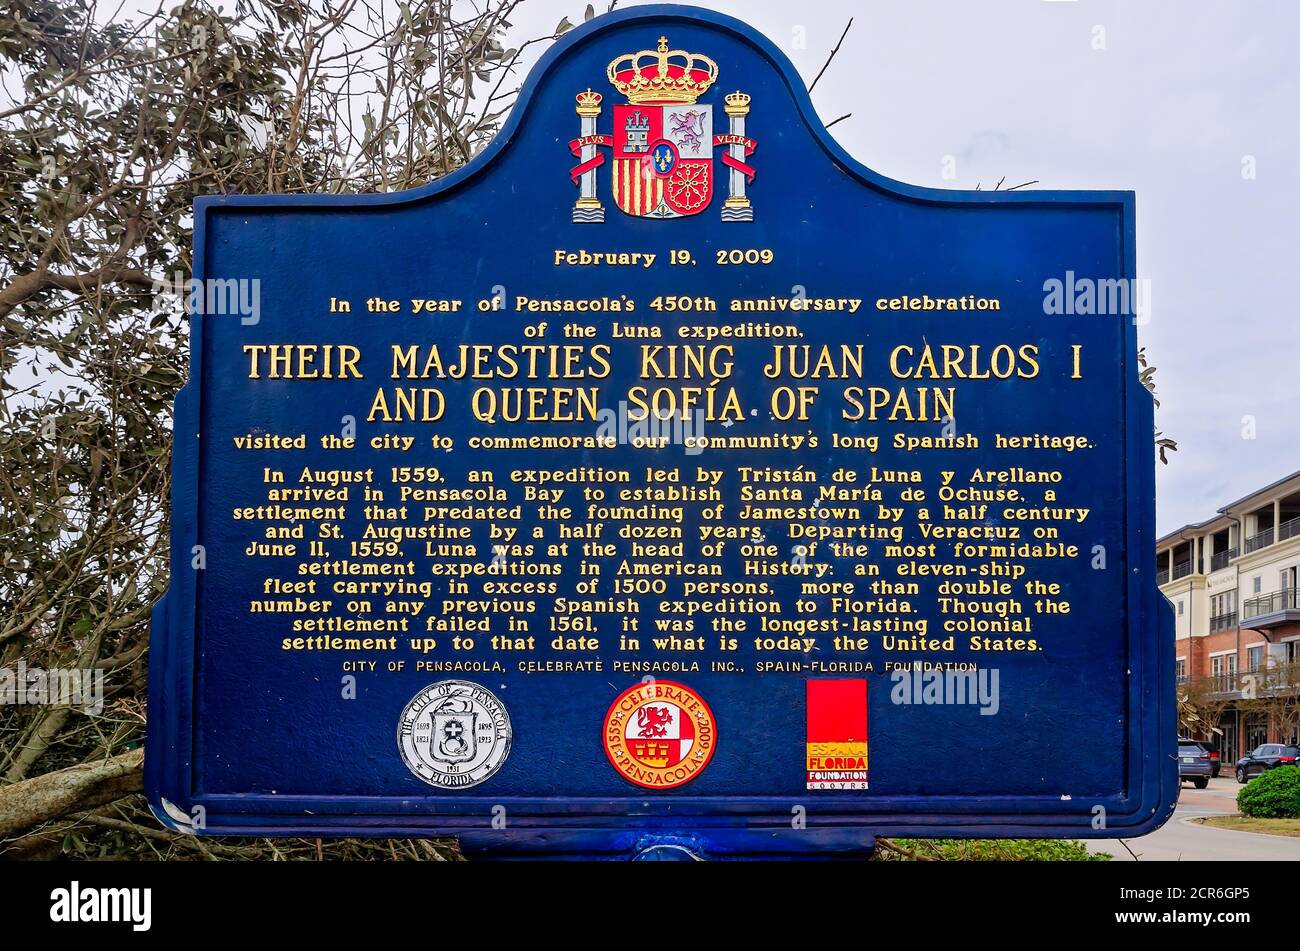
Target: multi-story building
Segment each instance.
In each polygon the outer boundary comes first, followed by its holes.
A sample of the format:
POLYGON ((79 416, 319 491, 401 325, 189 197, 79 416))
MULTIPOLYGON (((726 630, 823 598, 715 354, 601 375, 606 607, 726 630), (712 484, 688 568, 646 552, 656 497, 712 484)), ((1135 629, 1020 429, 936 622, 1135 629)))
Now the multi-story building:
POLYGON ((1225 767, 1245 752, 1265 742, 1297 742, 1299 730, 1285 696, 1300 696, 1300 605, 1297 595, 1300 563, 1300 472, 1295 472, 1223 507, 1210 519, 1178 529, 1157 541, 1157 566, 1161 590, 1173 604, 1176 617, 1176 651, 1180 688, 1185 696, 1195 695, 1217 720, 1218 734, 1202 730, 1200 737, 1218 744, 1225 767))

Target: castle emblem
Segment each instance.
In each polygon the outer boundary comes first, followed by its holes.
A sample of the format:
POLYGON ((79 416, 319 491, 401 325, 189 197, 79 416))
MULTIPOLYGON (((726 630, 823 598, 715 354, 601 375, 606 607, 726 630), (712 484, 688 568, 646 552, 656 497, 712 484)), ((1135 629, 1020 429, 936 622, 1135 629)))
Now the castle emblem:
POLYGON ((657 49, 622 55, 608 64, 606 77, 627 102, 613 106, 613 133, 597 133, 597 121, 602 112, 602 95, 589 88, 575 97, 581 135, 568 144, 579 164, 569 172, 580 193, 572 213, 576 223, 603 223, 605 207, 598 193, 597 170, 607 162, 601 147, 612 149, 609 173, 610 195, 615 205, 626 214, 645 218, 677 218, 699 214, 710 206, 714 192, 714 148, 724 149, 719 158, 726 171, 728 194, 720 212, 723 222, 753 221, 753 209, 745 188, 754 181, 755 171, 746 161, 757 145, 744 131, 752 97, 738 91, 723 96, 723 109, 729 121, 727 133, 713 132, 713 105, 698 101, 718 79, 718 64, 701 54, 669 49, 667 37, 660 37, 657 49))

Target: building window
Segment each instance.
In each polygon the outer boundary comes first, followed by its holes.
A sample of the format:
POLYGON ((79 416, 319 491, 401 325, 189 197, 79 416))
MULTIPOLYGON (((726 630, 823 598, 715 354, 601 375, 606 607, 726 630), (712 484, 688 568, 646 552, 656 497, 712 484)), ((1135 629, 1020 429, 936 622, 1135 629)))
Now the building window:
POLYGON ((1253 578, 1253 593, 1257 594, 1261 592, 1261 579, 1260 575, 1253 578))
POLYGON ((1236 591, 1232 590, 1218 595, 1211 596, 1211 617, 1217 617, 1224 616, 1233 613, 1236 607, 1236 591))
POLYGON ((1224 715, 1219 724, 1218 744, 1221 754, 1222 761, 1226 764, 1230 764, 1239 758, 1237 712, 1228 710, 1224 715))
POLYGON ((1267 743, 1267 720, 1264 716, 1256 714, 1246 718, 1244 727, 1245 731, 1245 750, 1252 751, 1258 747, 1267 743))
POLYGON ((1237 655, 1235 653, 1222 655, 1211 657, 1211 673, 1216 676, 1227 675, 1231 675, 1237 673, 1237 655))
POLYGON ((1248 663, 1250 672, 1255 672, 1261 669, 1263 665, 1264 651, 1264 647, 1261 645, 1257 646, 1253 646, 1248 649, 1248 663))
POLYGON ((1176 675, 1179 680, 1186 678, 1186 662, 1183 658, 1176 661, 1176 675))
POLYGON ((1178 603, 1178 615, 1181 616, 1184 614, 1184 603, 1181 599, 1178 603))

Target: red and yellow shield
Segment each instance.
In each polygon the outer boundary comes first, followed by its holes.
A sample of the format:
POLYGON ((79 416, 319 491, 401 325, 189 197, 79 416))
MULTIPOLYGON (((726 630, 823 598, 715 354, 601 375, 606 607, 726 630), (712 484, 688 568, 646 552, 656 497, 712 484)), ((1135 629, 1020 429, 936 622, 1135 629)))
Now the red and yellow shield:
POLYGON ((669 218, 695 215, 707 208, 713 193, 713 139, 711 106, 691 103, 670 105, 652 104, 627 104, 614 106, 613 164, 611 182, 614 204, 627 215, 651 218, 669 218))

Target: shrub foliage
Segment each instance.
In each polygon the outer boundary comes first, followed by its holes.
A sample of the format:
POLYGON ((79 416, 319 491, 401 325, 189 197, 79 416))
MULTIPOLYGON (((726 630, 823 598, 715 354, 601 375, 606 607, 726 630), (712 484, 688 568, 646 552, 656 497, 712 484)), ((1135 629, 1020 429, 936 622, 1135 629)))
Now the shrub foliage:
POLYGON ((1242 815, 1259 818, 1300 818, 1300 766, 1284 766, 1269 770, 1252 780, 1238 793, 1237 802, 1242 815))

